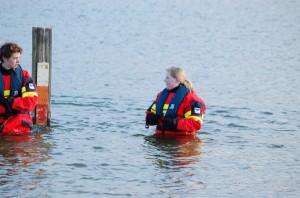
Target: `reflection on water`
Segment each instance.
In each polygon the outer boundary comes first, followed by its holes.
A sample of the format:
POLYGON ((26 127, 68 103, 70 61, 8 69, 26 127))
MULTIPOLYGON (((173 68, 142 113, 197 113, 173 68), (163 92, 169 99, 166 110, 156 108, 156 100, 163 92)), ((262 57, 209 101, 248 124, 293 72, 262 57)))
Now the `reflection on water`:
POLYGON ((193 136, 166 136, 154 134, 150 136, 145 137, 146 142, 158 149, 152 154, 154 158, 155 156, 157 166, 164 168, 173 168, 177 166, 187 165, 198 162, 200 159, 200 155, 202 154, 201 147, 200 147, 203 143, 197 135, 193 136))
POLYGON ((171 136, 155 135, 157 134, 145 137, 145 143, 147 150, 147 158, 150 159, 155 166, 161 174, 155 176, 152 182, 157 185, 161 194, 166 194, 170 197, 188 197, 197 197, 198 192, 205 188, 205 184, 202 180, 203 178, 199 175, 203 170, 202 161, 202 155, 203 153, 201 147, 203 143, 197 135, 193 136, 171 136))
POLYGON ((1 174, 0 181, 0 186, 4 186, 9 183, 3 190, 6 191, 16 190, 20 189, 25 190, 31 190, 36 188, 45 174, 46 170, 42 168, 38 168, 37 164, 40 163, 45 162, 50 159, 49 152, 49 148, 50 144, 44 142, 43 133, 34 133, 30 135, 16 136, 8 136, 0 135, 0 170, 1 174), (32 164, 35 167, 31 167, 32 164))

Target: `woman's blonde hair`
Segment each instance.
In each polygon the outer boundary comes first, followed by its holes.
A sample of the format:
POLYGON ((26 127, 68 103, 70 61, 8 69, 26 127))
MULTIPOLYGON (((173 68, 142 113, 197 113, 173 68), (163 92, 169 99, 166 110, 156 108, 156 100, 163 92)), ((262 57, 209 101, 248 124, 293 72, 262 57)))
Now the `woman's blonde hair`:
POLYGON ((182 68, 178 67, 170 67, 166 70, 171 76, 179 81, 180 81, 180 83, 185 85, 189 90, 193 90, 192 83, 191 81, 186 78, 186 76, 185 72, 182 68))

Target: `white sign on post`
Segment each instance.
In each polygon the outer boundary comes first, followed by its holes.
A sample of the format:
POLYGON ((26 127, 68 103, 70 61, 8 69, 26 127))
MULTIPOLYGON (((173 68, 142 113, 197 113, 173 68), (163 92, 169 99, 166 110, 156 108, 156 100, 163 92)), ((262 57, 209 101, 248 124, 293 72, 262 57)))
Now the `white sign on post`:
POLYGON ((37 85, 40 86, 48 86, 49 82, 49 63, 45 62, 41 62, 37 64, 37 85))

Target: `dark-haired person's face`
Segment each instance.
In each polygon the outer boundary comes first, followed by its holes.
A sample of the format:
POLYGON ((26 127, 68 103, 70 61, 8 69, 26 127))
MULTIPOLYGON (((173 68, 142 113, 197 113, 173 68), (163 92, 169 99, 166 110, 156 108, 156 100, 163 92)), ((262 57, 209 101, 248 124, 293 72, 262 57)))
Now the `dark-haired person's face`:
POLYGON ((7 69, 14 69, 18 66, 20 62, 20 58, 21 54, 18 52, 14 53, 10 56, 12 57, 7 58, 3 57, 4 62, 3 63, 4 67, 7 69))

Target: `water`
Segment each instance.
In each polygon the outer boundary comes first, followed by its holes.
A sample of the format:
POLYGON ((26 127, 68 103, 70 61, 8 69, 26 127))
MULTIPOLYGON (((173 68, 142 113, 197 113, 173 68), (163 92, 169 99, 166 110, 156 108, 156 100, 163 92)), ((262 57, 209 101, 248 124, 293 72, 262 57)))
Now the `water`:
POLYGON ((52 109, 51 127, 45 128, 36 127, 30 137, 0 137, 0 197, 6 197, 284 197, 300 197, 299 129, 300 83, 299 77, 300 53, 300 22, 299 1, 256 0, 252 1, 224 0, 183 1, 127 0, 100 1, 92 0, 46 0, 42 1, 0 0, 0 42, 13 41, 19 43, 24 49, 21 62, 22 67, 31 71, 32 27, 51 27, 53 32, 52 109), (207 102, 207 112, 203 128, 194 139, 163 139, 153 136, 154 128, 144 129, 144 113, 156 95, 164 86, 165 69, 172 64, 184 67, 197 92, 207 102))

